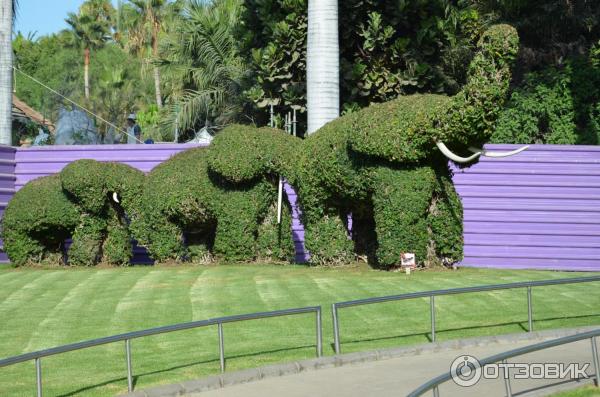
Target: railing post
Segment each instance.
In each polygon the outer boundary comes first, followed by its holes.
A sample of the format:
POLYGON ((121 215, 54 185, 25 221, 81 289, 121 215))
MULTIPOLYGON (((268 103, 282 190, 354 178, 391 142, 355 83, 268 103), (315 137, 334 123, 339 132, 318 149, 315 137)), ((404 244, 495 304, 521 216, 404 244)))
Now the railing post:
POLYGON ((433 391, 433 396, 435 397, 439 397, 439 390, 438 386, 434 386, 433 391))
POLYGON ((131 343, 130 339, 126 339, 125 341, 126 359, 127 369, 127 373, 128 391, 131 392, 133 391, 133 381, 132 368, 131 347, 131 343))
POLYGON ((593 360, 595 372, 596 380, 596 386, 600 388, 600 366, 599 362, 597 346, 596 341, 596 337, 592 337, 591 340, 593 360))
POLYGON ((527 290, 528 311, 528 332, 533 332, 533 323, 532 302, 532 287, 528 285, 527 290))
POLYGON ((220 363, 220 368, 221 372, 225 372, 225 362, 224 347, 224 343, 223 330, 222 323, 218 323, 218 331, 219 343, 220 363))
POLYGON ((334 347, 336 355, 341 353, 340 341, 339 324, 339 323, 337 307, 335 303, 333 303, 332 306, 333 332, 334 330, 334 347))
POLYGON ((42 397, 42 381, 41 362, 41 358, 35 358, 36 375, 37 393, 37 397, 42 397))
POLYGON ((435 342, 436 338, 435 333, 435 298, 432 294, 430 297, 430 306, 431 326, 431 342, 435 342))
MULTIPOLYGON (((503 368, 505 385, 506 393, 507 397, 513 397, 512 393, 510 379, 510 374, 509 370, 506 365, 503 368)), ((507 364, 507 360, 503 360, 502 362, 503 364, 507 364)))
POLYGON ((317 340, 316 341, 317 357, 321 357, 323 352, 322 345, 322 318, 321 307, 318 307, 316 313, 316 336, 317 340))

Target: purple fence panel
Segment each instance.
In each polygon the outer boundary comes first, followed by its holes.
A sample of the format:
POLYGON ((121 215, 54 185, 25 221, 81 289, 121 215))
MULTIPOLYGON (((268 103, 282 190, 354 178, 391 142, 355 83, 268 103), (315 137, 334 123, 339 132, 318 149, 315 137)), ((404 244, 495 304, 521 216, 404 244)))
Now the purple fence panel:
POLYGON ((33 179, 59 172, 69 163, 79 159, 92 159, 100 161, 114 161, 127 164, 144 172, 149 172, 152 168, 180 152, 191 148, 205 146, 196 144, 157 144, 145 145, 83 145, 61 146, 43 146, 23 148, 17 148, 15 159, 17 164, 15 173, 17 178, 15 185, 17 190, 33 179))
MULTIPOLYGON (((481 267, 600 271, 600 146, 533 145, 528 150, 509 158, 483 158, 476 164, 468 168, 461 169, 452 164, 455 187, 463 202, 464 218, 465 257, 462 266, 481 267)), ((519 145, 486 145, 487 150, 505 151, 516 149, 519 145)))
MULTIPOLYGON (((0 218, 1 218, 7 205, 9 200, 11 199, 15 192, 15 148, 8 146, 4 146, 0 145, 0 218)), ((0 263, 9 263, 8 256, 4 253, 2 240, 0 240, 0 263)))
POLYGON ((310 259, 310 254, 305 246, 305 232, 304 227, 301 221, 301 209, 299 208, 297 194, 293 187, 288 182, 284 180, 284 184, 283 187, 292 211, 291 215, 292 221, 291 231, 296 253, 295 258, 295 263, 307 263, 310 259))

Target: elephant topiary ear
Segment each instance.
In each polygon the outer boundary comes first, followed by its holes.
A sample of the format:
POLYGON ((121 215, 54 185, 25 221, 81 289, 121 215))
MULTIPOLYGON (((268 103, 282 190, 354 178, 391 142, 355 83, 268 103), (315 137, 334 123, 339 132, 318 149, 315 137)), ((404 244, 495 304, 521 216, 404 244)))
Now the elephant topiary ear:
POLYGON ((438 95, 417 95, 404 96, 389 102, 374 105, 329 123, 325 128, 345 128, 350 130, 350 144, 352 151, 394 162, 413 163, 418 162, 430 154, 433 148, 434 127, 432 119, 437 115, 446 111, 450 101, 449 97, 438 95))
POLYGON ((102 211, 106 204, 105 180, 107 177, 103 164, 97 161, 84 159, 75 161, 67 165, 60 173, 60 179, 63 190, 69 194, 73 201, 86 211, 93 213, 98 213, 102 211))
POLYGON ((249 126, 233 125, 221 131, 212 142, 207 155, 207 160, 210 170, 220 175, 230 182, 239 183, 247 182, 266 174, 273 173, 285 173, 293 150, 298 139, 290 136, 282 131, 271 128, 257 128, 249 126))

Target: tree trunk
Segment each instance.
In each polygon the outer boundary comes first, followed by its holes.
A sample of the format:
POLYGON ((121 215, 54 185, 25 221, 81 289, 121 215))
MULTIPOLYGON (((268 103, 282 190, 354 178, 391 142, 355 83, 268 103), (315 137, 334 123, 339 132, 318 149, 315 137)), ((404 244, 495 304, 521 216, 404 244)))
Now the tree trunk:
MULTIPOLYGON (((153 68, 155 88, 156 102, 159 109, 162 108, 162 99, 160 81, 160 72, 157 66, 154 66, 153 68)), ((156 59, 158 56, 158 43, 159 25, 155 22, 153 28, 152 41, 153 57, 156 59)))
POLYGON ((85 95, 85 99, 89 99, 90 95, 89 78, 89 74, 90 54, 90 50, 91 49, 87 48, 84 51, 84 73, 85 95))
POLYGON ((12 64, 13 60, 12 43, 12 35, 13 7, 12 0, 0 0, 0 144, 5 145, 12 145, 12 64))
POLYGON ((339 81, 339 53, 338 0, 309 0, 308 5, 307 69, 307 92, 308 134, 313 133, 328 122, 337 118, 340 112, 339 81))

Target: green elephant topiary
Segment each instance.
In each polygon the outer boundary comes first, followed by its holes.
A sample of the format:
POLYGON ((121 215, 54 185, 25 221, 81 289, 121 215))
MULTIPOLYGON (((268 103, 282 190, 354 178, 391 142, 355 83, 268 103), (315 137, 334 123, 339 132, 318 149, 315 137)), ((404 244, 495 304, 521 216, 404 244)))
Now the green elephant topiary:
POLYGON ((100 262, 117 265, 127 265, 132 257, 131 236, 128 225, 129 219, 137 217, 144 179, 144 173, 126 165, 117 163, 103 163, 92 160, 78 160, 68 165, 58 174, 37 179, 25 185, 10 201, 2 221, 2 234, 6 252, 13 263, 18 266, 33 262, 39 262, 52 253, 61 263, 65 240, 72 236, 72 243, 68 251, 69 264, 87 266, 95 265, 100 262))
MULTIPOLYGON (((253 127, 234 125, 223 130, 215 139, 211 147, 193 149, 180 153, 158 166, 147 175, 141 208, 144 215, 133 222, 132 227, 141 244, 145 245, 153 258, 158 261, 189 259, 191 253, 190 246, 202 246, 201 252, 208 251, 218 258, 228 261, 251 261, 258 257, 274 259, 289 260, 295 253, 289 230, 290 223, 289 210, 284 211, 283 224, 277 224, 274 206, 277 179, 274 173, 280 160, 268 154, 275 149, 253 145, 251 137, 256 131, 253 127), (236 183, 226 181, 208 167, 211 160, 218 169, 227 169, 236 183), (214 152, 221 150, 219 156, 214 152)), ((262 129, 264 133, 269 134, 277 140, 287 138, 278 132, 262 129)))
MULTIPOLYGON (((468 162, 485 153, 480 151, 468 157, 459 157, 448 150, 446 143, 460 150, 483 144, 490 137, 507 92, 511 75, 510 69, 518 51, 518 36, 515 29, 507 25, 495 25, 485 32, 479 42, 479 50, 470 65, 468 82, 455 97, 429 94, 405 96, 390 102, 374 105, 330 122, 295 148, 296 152, 290 156, 281 154, 281 158, 289 158, 292 163, 278 167, 297 189, 303 212, 306 245, 315 263, 346 262, 354 256, 353 246, 359 243, 375 265, 388 268, 399 263, 401 252, 415 252, 420 263, 440 261, 454 262, 462 259, 462 206, 452 184, 445 155, 458 162, 468 162), (354 242, 348 238, 346 218, 352 212, 355 225, 354 242)), ((233 183, 245 180, 241 173, 225 167, 212 166, 215 172, 233 183)), ((262 134, 262 145, 267 145, 270 136, 262 134)), ((218 156, 223 151, 217 147, 214 153, 218 156)))
POLYGON ((100 162, 93 160, 78 160, 66 166, 59 174, 63 190, 79 209, 80 219, 73 233, 73 242, 68 252, 69 262, 74 265, 88 266, 103 262, 115 265, 128 265, 132 256, 132 235, 129 229, 129 222, 139 216, 141 195, 143 190, 145 176, 142 172, 125 164, 100 162))

